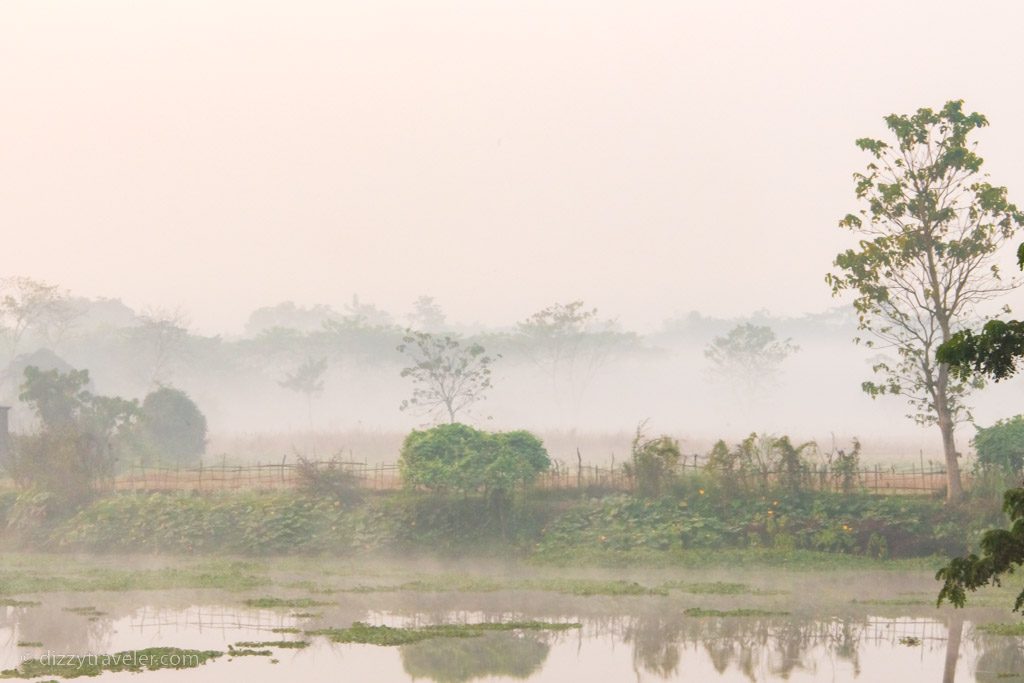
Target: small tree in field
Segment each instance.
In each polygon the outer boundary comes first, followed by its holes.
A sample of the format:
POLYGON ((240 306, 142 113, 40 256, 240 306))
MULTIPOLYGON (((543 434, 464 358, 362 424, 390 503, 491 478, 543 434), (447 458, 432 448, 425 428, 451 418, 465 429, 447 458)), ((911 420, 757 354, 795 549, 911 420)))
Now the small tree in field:
POLYGON ((636 336, 618 331, 615 321, 601 319, 596 308, 588 308, 581 299, 565 303, 556 303, 537 312, 518 324, 517 340, 524 354, 549 376, 552 394, 561 409, 564 400, 570 410, 573 427, 585 393, 600 369, 615 353, 636 348, 636 336))
POLYGON ((206 449, 207 423, 206 418, 192 399, 183 391, 169 387, 162 387, 146 396, 141 406, 139 426, 146 448, 162 461, 187 465, 197 464, 206 449))
POLYGON ((705 356, 710 360, 718 374, 731 383, 750 391, 757 391, 772 382, 782 362, 799 348, 788 339, 780 341, 770 327, 746 323, 735 326, 727 335, 716 337, 705 351, 705 356))
POLYGON ((496 358, 487 354, 483 346, 475 343, 464 345, 454 336, 407 330, 402 344, 397 347, 412 363, 401 371, 401 376, 411 378, 413 382, 413 392, 411 398, 402 402, 400 410, 407 410, 430 416, 435 419, 447 418, 450 423, 456 423, 459 413, 468 412, 472 405, 485 399, 486 393, 491 387, 491 366, 496 358))
POLYGON ((911 115, 891 115, 884 119, 895 140, 859 139, 856 144, 873 158, 863 173, 855 173, 856 195, 864 208, 843 218, 839 224, 859 236, 859 247, 839 253, 835 260, 836 271, 826 277, 835 297, 852 291, 861 329, 872 335, 864 344, 892 350, 896 359, 879 363, 873 368, 882 380, 863 382, 863 388, 872 397, 888 394, 904 396, 915 409, 911 417, 921 424, 936 424, 941 432, 947 471, 947 500, 958 501, 963 495, 955 436, 956 424, 970 417, 965 398, 981 381, 955 374, 935 355, 939 346, 952 338, 956 330, 980 318, 976 306, 1015 286, 1002 280, 992 257, 1024 223, 1024 215, 1007 200, 1007 189, 992 185, 980 171, 983 161, 967 138, 988 122, 980 113, 964 113, 961 101, 950 101, 939 112, 924 108, 911 115))
POLYGON ((310 358, 297 368, 294 372, 290 373, 278 384, 282 387, 300 393, 306 398, 310 432, 313 432, 312 400, 324 392, 324 376, 327 370, 328 364, 326 357, 316 360, 310 358))
POLYGON ((30 365, 25 371, 20 398, 36 415, 40 426, 35 433, 20 436, 2 464, 14 481, 21 487, 32 487, 54 496, 59 505, 72 508, 85 502, 94 495, 101 484, 113 474, 116 463, 133 445, 133 434, 138 416, 138 403, 115 397, 97 396, 86 390, 89 383, 89 373, 85 370, 62 373, 56 370, 42 371, 30 365))

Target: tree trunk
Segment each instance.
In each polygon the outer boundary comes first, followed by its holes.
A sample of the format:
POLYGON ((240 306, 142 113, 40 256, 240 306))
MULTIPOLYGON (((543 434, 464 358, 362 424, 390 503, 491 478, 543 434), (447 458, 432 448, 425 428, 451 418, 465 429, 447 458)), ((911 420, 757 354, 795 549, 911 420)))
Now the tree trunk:
POLYGON ((947 473, 947 494, 946 499, 948 503, 957 503, 963 498, 963 491, 958 456, 955 443, 955 426, 946 397, 945 386, 940 386, 935 406, 940 430, 942 435, 943 447, 947 473))

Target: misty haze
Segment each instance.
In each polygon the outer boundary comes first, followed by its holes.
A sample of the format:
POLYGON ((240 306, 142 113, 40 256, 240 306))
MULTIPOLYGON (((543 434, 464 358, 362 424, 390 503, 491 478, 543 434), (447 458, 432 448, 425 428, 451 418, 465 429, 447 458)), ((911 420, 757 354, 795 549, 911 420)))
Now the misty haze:
POLYGON ((331 681, 960 681, 1024 680, 1024 414, 1018 364, 1024 355, 1024 165, 1024 98, 1015 86, 1024 9, 1005 2, 810 3, 432 2, 9 0, 0 7, 0 572, 0 678, 331 681))

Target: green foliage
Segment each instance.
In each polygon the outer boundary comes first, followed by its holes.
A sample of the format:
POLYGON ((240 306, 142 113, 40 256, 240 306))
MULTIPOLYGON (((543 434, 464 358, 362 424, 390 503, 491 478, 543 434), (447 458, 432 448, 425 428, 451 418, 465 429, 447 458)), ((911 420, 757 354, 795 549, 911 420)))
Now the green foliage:
POLYGON ((362 498, 362 492, 357 477, 340 461, 333 459, 324 464, 299 456, 295 469, 298 490, 304 494, 315 497, 323 497, 337 500, 345 504, 356 502, 362 498))
POLYGON ((950 365, 962 376, 968 376, 972 373, 978 373, 999 381, 1011 377, 1017 373, 1019 360, 1024 356, 1024 321, 994 319, 985 323, 981 331, 976 333, 969 329, 958 332, 938 348, 937 357, 939 361, 950 365))
POLYGON ((816 452, 817 446, 813 441, 794 446, 788 436, 777 437, 752 433, 732 449, 721 439, 714 445, 708 456, 705 471, 719 489, 750 491, 756 482, 763 492, 779 486, 790 493, 798 493, 804 488, 810 469, 809 455, 816 452))
POLYGON ((447 417, 450 423, 455 423, 458 415, 469 410, 472 405, 484 399, 491 386, 491 366, 496 358, 487 354, 483 346, 477 343, 464 346, 456 337, 449 335, 436 335, 426 332, 408 330, 397 350, 408 356, 412 364, 401 371, 401 376, 411 378, 414 384, 412 397, 401 404, 400 409, 438 417, 447 417))
POLYGON ((678 442, 670 437, 665 435, 649 440, 643 433, 644 422, 638 426, 631 448, 632 461, 624 466, 626 473, 634 480, 637 493, 642 496, 655 498, 661 496, 676 475, 676 471, 681 455, 678 442))
POLYGON ((1019 637, 1024 636, 1024 623, 992 623, 988 624, 980 624, 976 627, 980 632, 996 635, 1019 637))
POLYGON ((278 640, 276 641, 243 641, 235 643, 232 647, 237 648, 265 648, 288 649, 304 649, 310 645, 310 641, 296 640, 292 641, 284 640, 278 640))
POLYGON ((9 475, 23 489, 31 489, 52 494, 63 508, 73 508, 89 500, 113 473, 115 463, 129 452, 133 443, 133 432, 138 413, 137 403, 119 398, 98 396, 86 390, 89 380, 88 372, 73 370, 63 374, 57 370, 43 371, 30 365, 25 369, 20 398, 34 411, 39 422, 39 430, 35 433, 17 437, 3 464, 9 475))
MULTIPOLYGON (((991 529, 983 534, 980 544, 981 556, 974 553, 953 559, 937 573, 936 578, 944 583, 938 596, 938 605, 947 600, 958 608, 966 604, 966 593, 990 584, 999 585, 1003 576, 1012 573, 1024 563, 1024 487, 1007 491, 1004 497, 1004 510, 1011 522, 1010 529, 991 529)), ((1013 609, 1018 612, 1024 610, 1024 590, 1016 598, 1013 609)))
POLYGON ((977 454, 977 464, 981 469, 997 469, 1008 475, 1019 475, 1024 469, 1024 415, 1018 415, 1008 419, 1000 420, 990 427, 978 428, 973 441, 977 454))
POLYGON ((526 485, 533 481, 537 474, 550 466, 550 459, 541 441, 528 432, 487 433, 458 423, 410 433, 403 444, 399 464, 404 485, 410 488, 422 487, 435 492, 456 491, 465 494, 483 491, 510 494, 516 485, 526 485))
POLYGON ((550 507, 524 497, 511 498, 499 497, 497 501, 487 497, 435 494, 405 494, 384 502, 377 517, 376 532, 383 541, 398 550, 452 554, 470 551, 508 553, 511 548, 525 548, 536 539, 545 522, 552 513, 550 507))
POLYGON ((87 406, 91 396, 86 388, 90 382, 88 370, 73 370, 63 373, 55 369, 44 371, 34 366, 29 366, 24 369, 24 380, 19 398, 33 410, 43 426, 51 428, 60 428, 67 427, 75 423, 79 415, 87 406))
POLYGON ((781 485, 792 493, 798 493, 803 487, 808 471, 808 462, 804 455, 805 452, 816 448, 816 444, 809 442, 794 447, 787 435, 774 440, 773 449, 777 464, 781 485))
POLYGON ((146 395, 142 403, 138 428, 144 444, 148 451, 154 454, 159 461, 184 465, 196 465, 206 449, 207 420, 198 407, 184 391, 168 387, 162 387, 146 395))
POLYGON ((574 508, 547 525, 535 551, 541 556, 595 551, 632 553, 734 548, 772 548, 786 552, 806 550, 879 556, 904 557, 962 552, 969 532, 968 520, 933 500, 859 495, 803 493, 799 495, 737 495, 732 491, 715 496, 702 489, 683 499, 640 499, 623 496, 610 497, 574 508))
POLYGON ((166 494, 113 496, 98 501, 68 520, 54 532, 54 541, 59 547, 97 551, 131 553, 162 552, 187 554, 200 552, 248 554, 293 552, 314 553, 329 552, 343 554, 351 551, 362 542, 359 533, 361 518, 358 514, 346 514, 339 502, 287 494, 200 496, 166 494))
POLYGON ((58 562, 53 562, 53 556, 46 556, 46 563, 22 568, 0 570, 0 594, 15 594, 49 592, 84 592, 101 591, 166 590, 183 588, 198 589, 246 590, 269 583, 269 578, 254 573, 251 565, 236 561, 205 562, 191 567, 166 567, 154 570, 120 570, 109 567, 78 569, 64 557, 58 562))
POLYGON ((860 466, 861 442, 855 437, 850 450, 840 449, 835 449, 827 454, 827 465, 832 478, 836 480, 842 493, 851 493, 855 487, 860 466))

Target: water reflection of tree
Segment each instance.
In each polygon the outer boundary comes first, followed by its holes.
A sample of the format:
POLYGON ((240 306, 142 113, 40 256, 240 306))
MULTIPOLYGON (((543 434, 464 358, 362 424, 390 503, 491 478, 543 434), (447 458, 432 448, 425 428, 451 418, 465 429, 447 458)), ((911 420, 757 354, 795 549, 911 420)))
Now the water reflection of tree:
POLYGON ((413 678, 428 678, 440 683, 460 683, 488 676, 504 676, 524 679, 539 671, 550 651, 550 645, 534 635, 524 635, 512 633, 491 633, 471 638, 437 639, 401 646, 400 653, 404 669, 413 678))
POLYGON ((836 657, 850 662, 856 675, 860 669, 858 656, 859 644, 867 624, 853 620, 817 621, 796 621, 784 619, 694 619, 682 615, 660 616, 651 615, 635 618, 624 628, 623 639, 633 644, 634 667, 666 679, 678 673, 684 648, 704 648, 716 672, 722 674, 732 665, 752 681, 759 680, 758 668, 763 666, 773 675, 787 678, 797 669, 812 670, 815 665, 811 650, 820 646, 836 657))
POLYGON ((678 617, 664 617, 653 616, 637 618, 624 634, 624 641, 634 643, 633 654, 634 668, 641 667, 647 671, 663 678, 668 678, 677 672, 680 659, 680 650, 681 624, 678 617))
POLYGON ((985 639, 982 651, 975 664, 975 680, 979 683, 985 683, 991 681, 1003 681, 1020 672, 1024 671, 1024 650, 1017 639, 1003 636, 992 636, 985 639))

